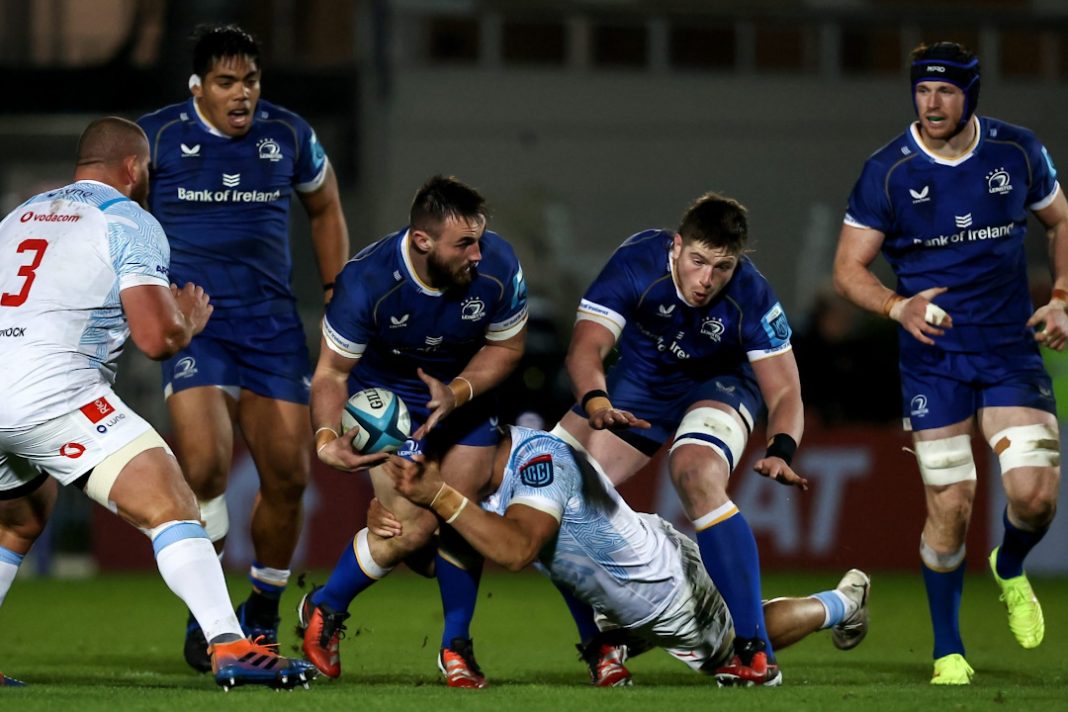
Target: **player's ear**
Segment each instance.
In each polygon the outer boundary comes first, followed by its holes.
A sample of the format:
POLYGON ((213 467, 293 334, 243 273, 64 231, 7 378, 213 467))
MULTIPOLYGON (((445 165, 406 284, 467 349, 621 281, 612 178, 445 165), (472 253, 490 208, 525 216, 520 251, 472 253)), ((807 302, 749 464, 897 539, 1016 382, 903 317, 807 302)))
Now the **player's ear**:
POLYGON ((411 232, 411 241, 418 251, 425 254, 431 251, 433 244, 433 240, 429 234, 424 231, 416 229, 411 232))
POLYGON ((129 155, 124 158, 122 163, 124 172, 123 178, 125 182, 131 185, 136 185, 140 177, 140 157, 136 155, 129 155))

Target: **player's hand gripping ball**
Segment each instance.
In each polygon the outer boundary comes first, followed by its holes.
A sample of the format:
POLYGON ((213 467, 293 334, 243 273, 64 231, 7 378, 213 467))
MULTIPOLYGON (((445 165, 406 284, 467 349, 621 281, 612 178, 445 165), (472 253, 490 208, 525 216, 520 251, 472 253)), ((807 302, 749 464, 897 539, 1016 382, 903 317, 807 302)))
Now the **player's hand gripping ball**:
POLYGON ((343 433, 358 425, 360 430, 353 442, 354 449, 363 454, 370 454, 396 451, 410 435, 411 423, 409 412, 403 400, 392 392, 382 388, 368 388, 352 395, 348 400, 342 413, 341 422, 343 433))

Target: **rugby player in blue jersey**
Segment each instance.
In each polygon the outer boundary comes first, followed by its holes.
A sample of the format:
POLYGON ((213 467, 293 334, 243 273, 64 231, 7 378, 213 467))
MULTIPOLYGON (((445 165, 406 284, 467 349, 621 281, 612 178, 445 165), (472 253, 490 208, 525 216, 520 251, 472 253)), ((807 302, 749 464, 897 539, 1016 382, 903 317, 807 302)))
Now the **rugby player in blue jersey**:
POLYGON ((752 531, 726 491, 729 475, 740 459, 756 419, 767 403, 769 447, 754 468, 761 474, 805 489, 808 483, 789 466, 803 431, 803 407, 787 317, 769 284, 745 253, 748 232, 746 210, 734 200, 711 192, 699 198, 686 212, 678 231, 648 229, 629 238, 617 250, 581 300, 566 363, 579 403, 552 432, 589 453, 617 485, 638 471, 670 439, 669 471, 687 515, 693 520, 704 566, 730 611, 735 626, 734 655, 715 673, 722 684, 778 684, 781 678, 768 637, 761 602, 759 557, 752 531), (618 345, 619 359, 606 375, 604 360, 618 345))
MULTIPOLYGON (((301 529, 302 496, 309 474, 312 439, 308 410, 310 367, 305 338, 290 283, 292 269, 288 231, 291 199, 295 192, 309 217, 313 244, 327 299, 348 252, 348 237, 333 170, 313 130, 300 116, 261 99, 259 45, 248 33, 233 25, 203 29, 195 46, 189 99, 142 117, 139 122, 149 136, 151 151, 151 209, 169 237, 172 255, 171 278, 180 285, 193 280, 214 296, 215 314, 207 329, 162 366, 164 384, 181 466, 199 501, 208 533, 219 549, 229 528, 225 492, 232 457, 234 427, 240 428, 260 477, 260 490, 253 504, 250 528, 256 557, 249 573, 253 591, 237 610, 245 632, 277 641, 278 601, 288 581, 290 561, 301 529)), ((191 667, 204 670, 210 665, 201 629, 189 618, 184 653, 191 667)))
POLYGON ((1007 506, 1003 515, 1004 537, 988 558, 1016 639, 1025 649, 1040 645, 1044 634, 1043 614, 1022 567, 1026 555, 1042 538, 1054 517, 1059 485, 1059 439, 1052 387, 1039 353, 1039 343, 1060 351, 1068 338, 1068 206, 1047 151, 1029 130, 976 114, 981 74, 977 56, 957 43, 943 42, 916 47, 911 56, 911 89, 918 121, 868 159, 850 197, 834 265, 838 291, 858 305, 898 321, 904 425, 912 434, 915 453, 925 489, 927 516, 921 536, 920 555, 934 633, 934 685, 968 685, 975 673, 966 660, 958 619, 965 567, 965 538, 977 486, 971 444, 974 433, 981 433, 999 459, 1007 506), (1054 290, 1051 301, 1034 310, 1029 296, 1024 245, 1029 211, 1047 230, 1054 290), (898 279, 895 290, 883 285, 869 267, 881 251, 898 279))
MULTIPOLYGON (((527 317, 527 292, 522 270, 510 244, 486 228, 486 208, 482 195, 454 178, 436 176, 423 185, 412 202, 409 226, 366 247, 344 266, 324 319, 322 349, 312 382, 312 416, 319 459, 336 469, 351 470, 369 467, 376 495, 405 523, 405 536, 384 539, 363 528, 342 554, 326 585, 307 595, 300 607, 306 655, 330 678, 341 674, 338 642, 349 604, 356 595, 387 574, 393 566, 428 543, 439 524, 432 515, 396 496, 389 478, 377 467, 386 455, 358 455, 351 445, 357 429, 338 433, 341 412, 350 393, 374 385, 392 390, 407 403, 418 438, 426 436, 428 449, 443 456, 442 470, 452 485, 467 493, 469 479, 488 470, 498 437, 493 389, 511 373, 523 354, 527 317)), ((475 661, 469 632, 482 560, 446 527, 442 527, 442 545, 435 565, 446 619, 438 661, 450 687, 482 687, 486 682, 475 661)))

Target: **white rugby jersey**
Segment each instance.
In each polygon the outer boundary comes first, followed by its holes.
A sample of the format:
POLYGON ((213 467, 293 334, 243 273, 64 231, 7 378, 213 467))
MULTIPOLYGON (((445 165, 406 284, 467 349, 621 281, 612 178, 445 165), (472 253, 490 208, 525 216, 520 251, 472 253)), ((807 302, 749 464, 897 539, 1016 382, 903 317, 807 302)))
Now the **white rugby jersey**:
POLYGON ((496 493, 482 503, 483 509, 502 515, 513 504, 522 504, 550 514, 560 522, 558 537, 541 552, 540 559, 552 578, 620 626, 631 628, 652 620, 672 603, 685 583, 685 575, 678 550, 656 518, 634 512, 617 493, 607 478, 600 476, 594 485, 602 491, 602 497, 593 497, 583 492, 583 476, 566 443, 546 432, 511 426, 512 446, 502 482, 496 493), (611 512, 596 502, 599 498, 610 504, 611 512))
POLYGON ((95 181, 81 181, 33 197, 0 221, 0 364, 0 429, 33 426, 85 406, 105 391, 115 379, 116 362, 129 333, 119 295, 122 289, 142 285, 168 286, 169 247, 163 230, 152 216, 114 188, 95 181))

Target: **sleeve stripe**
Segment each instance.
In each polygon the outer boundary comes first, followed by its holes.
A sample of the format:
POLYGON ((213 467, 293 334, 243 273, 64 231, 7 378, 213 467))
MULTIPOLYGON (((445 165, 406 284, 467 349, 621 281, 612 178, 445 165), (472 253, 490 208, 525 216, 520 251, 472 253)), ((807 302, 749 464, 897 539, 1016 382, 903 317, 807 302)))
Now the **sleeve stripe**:
POLYGON ((592 321, 604 327, 609 330, 617 341, 620 337, 626 322, 624 320, 616 321, 602 314, 582 310, 581 305, 576 315, 576 322, 584 320, 592 321))
POLYGON ((347 340, 343 336, 336 332, 325 317, 322 319, 322 333, 324 337, 324 341, 331 350, 347 358, 354 359, 360 358, 366 349, 366 344, 357 344, 347 340))
POLYGON ((169 280, 158 275, 154 274, 127 274, 120 277, 119 284, 120 291, 133 287, 147 285, 158 286, 169 289, 169 280))
POLYGON ((322 168, 315 178, 308 182, 295 185, 295 191, 302 193, 310 193, 319 189, 325 181, 329 164, 329 159, 325 159, 322 168))
POLYGON ((1028 210, 1035 211, 1040 210, 1052 204, 1060 191, 1059 181, 1055 183, 1054 188, 1049 195, 1039 201, 1028 206, 1028 210))
POLYGON ((529 496, 518 496, 509 500, 508 506, 520 504, 542 512, 551 516, 559 523, 562 518, 562 511, 556 503, 549 499, 538 497, 533 497, 529 496))
POLYGON ((502 324, 491 324, 488 328, 485 335, 486 340, 491 341, 503 341, 513 337, 521 331, 528 321, 528 316, 526 312, 523 312, 520 318, 514 321, 503 322, 502 324))
POLYGON ((876 229, 861 223, 855 220, 851 215, 847 214, 843 220, 844 224, 855 228, 864 229, 876 229))
POLYGON ((779 347, 772 349, 747 351, 747 357, 750 362, 758 361, 785 353, 792 350, 792 346, 789 342, 779 347))

